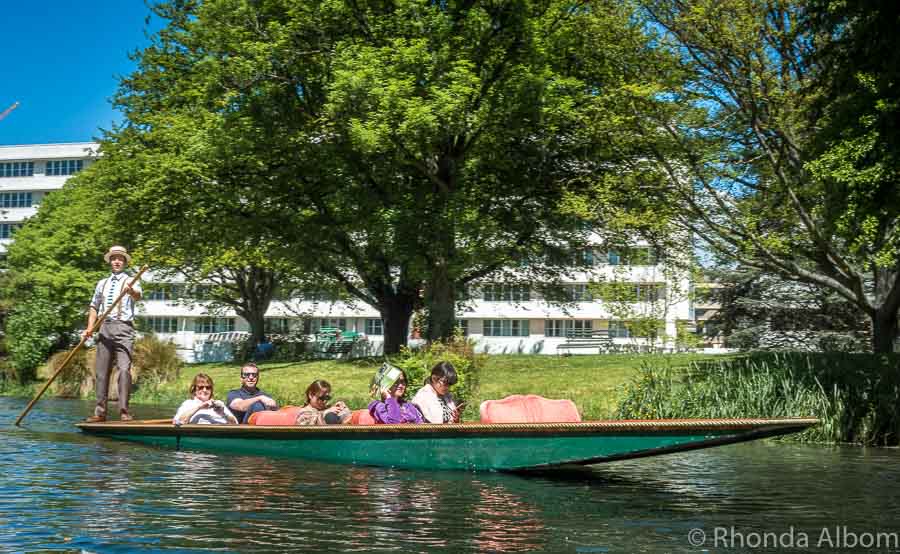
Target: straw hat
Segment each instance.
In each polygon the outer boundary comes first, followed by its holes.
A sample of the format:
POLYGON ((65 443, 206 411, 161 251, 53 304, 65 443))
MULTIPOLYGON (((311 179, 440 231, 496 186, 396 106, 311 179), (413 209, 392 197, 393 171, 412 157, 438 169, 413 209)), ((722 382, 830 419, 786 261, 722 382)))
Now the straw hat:
POLYGON ((120 255, 124 257, 127 264, 131 264, 131 257, 128 253, 125 247, 116 245, 109 248, 109 250, 104 256, 105 262, 110 263, 110 258, 114 255, 120 255))

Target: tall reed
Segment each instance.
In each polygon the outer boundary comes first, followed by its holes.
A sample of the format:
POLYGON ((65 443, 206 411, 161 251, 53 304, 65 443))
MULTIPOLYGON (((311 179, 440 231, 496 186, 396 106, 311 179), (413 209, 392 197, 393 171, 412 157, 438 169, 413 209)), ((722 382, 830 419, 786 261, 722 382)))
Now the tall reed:
POLYGON ((875 445, 900 445, 900 356, 863 354, 761 352, 719 361, 695 362, 686 369, 673 369, 658 362, 643 365, 638 375, 622 387, 616 416, 624 418, 672 418, 695 417, 707 418, 812 416, 821 418, 822 424, 794 437, 798 440, 875 445))

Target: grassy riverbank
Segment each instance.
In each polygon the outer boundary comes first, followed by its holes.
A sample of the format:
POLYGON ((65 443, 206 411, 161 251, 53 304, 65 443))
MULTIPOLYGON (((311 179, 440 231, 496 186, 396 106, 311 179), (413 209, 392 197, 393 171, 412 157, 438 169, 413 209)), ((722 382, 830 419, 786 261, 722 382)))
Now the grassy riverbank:
MULTIPOLYGON (((550 398, 573 399, 585 419, 628 418, 702 418, 812 416, 821 418, 822 424, 795 438, 814 442, 900 445, 900 355, 780 353, 756 353, 732 356, 674 355, 583 355, 568 357, 528 355, 493 355, 480 358, 481 367, 463 417, 467 421, 478 420, 478 405, 484 400, 531 393, 550 398)), ((334 398, 344 400, 355 409, 367 405, 369 381, 381 362, 380 358, 349 361, 324 360, 261 364, 261 388, 273 395, 281 405, 302 404, 304 390, 312 380, 322 378, 332 383, 334 398)), ((200 371, 213 377, 218 398, 224 398, 227 391, 240 385, 237 363, 188 365, 176 377, 169 374, 161 384, 139 386, 132 399, 139 417, 141 404, 176 406, 187 397, 189 382, 200 371)), ((21 386, 0 380, 0 394, 12 396, 33 396, 42 382, 21 386)))
MULTIPOLYGON (((512 394, 537 394, 551 398, 567 398, 573 400, 586 419, 608 418, 616 408, 618 389, 637 374, 642 364, 665 362, 672 367, 685 367, 691 362, 710 358, 698 355, 680 354, 663 356, 643 355, 583 355, 570 357, 497 355, 487 357, 479 379, 479 385, 464 414, 464 419, 473 420, 478 418, 478 406, 482 400, 500 398, 512 394)), ((352 408, 363 408, 370 399, 367 394, 370 379, 382 361, 377 359, 346 361, 323 360, 289 363, 260 364, 261 376, 260 387, 274 396, 282 405, 303 403, 303 391, 313 379, 324 378, 332 384, 334 398, 346 400, 352 408)), ((198 364, 185 367, 178 379, 162 384, 154 390, 138 389, 132 402, 174 405, 185 399, 191 378, 198 372, 207 373, 214 379, 217 397, 223 397, 227 390, 239 386, 238 367, 234 364, 198 364)))

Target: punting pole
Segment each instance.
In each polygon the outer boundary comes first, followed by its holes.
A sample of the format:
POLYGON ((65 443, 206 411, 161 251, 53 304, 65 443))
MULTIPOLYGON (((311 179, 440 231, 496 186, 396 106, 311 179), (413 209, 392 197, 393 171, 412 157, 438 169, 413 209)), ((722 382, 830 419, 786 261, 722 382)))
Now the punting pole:
MULTIPOLYGON (((54 373, 30 402, 16 420, 14 425, 19 426, 21 422, 29 412, 34 405, 68 364, 74 356, 82 347, 87 342, 87 337, 82 336, 81 341, 69 353, 58 368, 54 373)), ((97 331, 101 324, 122 299, 126 293, 126 289, 124 286, 115 300, 96 321, 92 329, 92 334, 97 331)), ((144 264, 128 285, 133 286, 148 268, 148 266, 144 264)))

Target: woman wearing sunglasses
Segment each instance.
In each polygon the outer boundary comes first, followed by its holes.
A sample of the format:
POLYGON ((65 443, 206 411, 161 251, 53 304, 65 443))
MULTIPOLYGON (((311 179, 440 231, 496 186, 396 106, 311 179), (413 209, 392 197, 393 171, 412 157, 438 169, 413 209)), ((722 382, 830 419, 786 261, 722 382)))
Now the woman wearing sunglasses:
POLYGON ((346 422, 352 415, 350 410, 343 401, 339 401, 329 408, 328 404, 331 399, 331 385, 326 381, 321 379, 312 382, 306 390, 307 401, 299 411, 296 420, 296 425, 313 425, 340 424, 346 422))
POLYGON ((421 412, 416 405, 405 400, 405 396, 407 388, 407 380, 405 372, 395 367, 395 372, 383 377, 377 389, 377 393, 381 399, 373 401, 368 405, 368 410, 377 423, 390 424, 415 423, 425 423, 421 412))
POLYGON ((186 423, 197 424, 238 424, 237 419, 222 401, 213 399, 214 390, 212 378, 205 373, 198 373, 192 381, 190 388, 190 398, 182 403, 173 419, 174 425, 181 425, 186 423))

